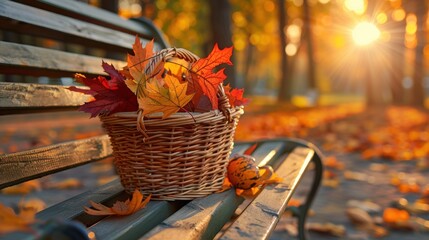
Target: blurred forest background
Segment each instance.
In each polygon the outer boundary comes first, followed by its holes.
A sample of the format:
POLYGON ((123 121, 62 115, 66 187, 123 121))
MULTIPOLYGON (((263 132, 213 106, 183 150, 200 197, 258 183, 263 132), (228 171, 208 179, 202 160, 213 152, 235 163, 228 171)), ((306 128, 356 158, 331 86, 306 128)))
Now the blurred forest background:
POLYGON ((402 104, 411 104, 417 106, 424 106, 426 96, 429 91, 429 80, 427 76, 429 49, 426 39, 428 25, 427 16, 428 0, 369 0, 227 0, 181 0, 177 1, 159 0, 91 0, 90 4, 117 12, 125 18, 147 17, 151 19, 161 28, 172 45, 189 49, 201 56, 206 55, 216 41, 222 47, 234 45, 234 68, 229 69, 229 80, 233 86, 244 88, 248 94, 268 96, 272 100, 288 101, 300 106, 319 104, 329 104, 347 101, 365 100, 369 105, 402 104), (364 21, 374 25, 359 25, 364 21), (371 27, 376 26, 375 33, 371 27))
MULTIPOLYGON (((429 102, 425 100, 429 90, 428 64, 429 46, 426 41, 428 28, 427 11, 429 1, 423 0, 229 0, 80 0, 96 7, 103 8, 116 13, 125 18, 135 18, 144 17, 152 20, 165 34, 172 46, 186 48, 201 56, 206 55, 216 41, 222 47, 234 45, 233 67, 227 69, 228 79, 232 86, 246 89, 246 95, 252 95, 253 101, 267 103, 287 102, 299 106, 326 105, 359 101, 374 106, 392 104, 422 106, 428 106, 429 102)), ((21 81, 49 83, 53 80, 43 78, 18 80, 13 77, 0 76, 0 81, 21 81)), ((5 40, 15 37, 12 33, 2 32, 0 36, 5 40)), ((57 45, 61 49, 61 43, 44 39, 44 44, 57 45)), ((74 84, 72 78, 58 80, 67 85, 74 84)), ((36 41, 28 36, 23 35, 23 41, 36 41)))

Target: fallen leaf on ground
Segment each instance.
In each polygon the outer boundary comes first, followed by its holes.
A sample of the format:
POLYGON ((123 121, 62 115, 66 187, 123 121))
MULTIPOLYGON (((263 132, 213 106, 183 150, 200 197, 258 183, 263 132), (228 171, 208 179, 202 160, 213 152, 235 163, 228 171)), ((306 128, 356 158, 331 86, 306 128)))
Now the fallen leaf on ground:
POLYGON ((41 185, 39 180, 37 179, 33 180, 32 180, 19 184, 9 187, 5 188, 1 190, 1 193, 6 194, 27 194, 33 191, 40 190, 41 190, 41 185))
POLYGON ((5 206, 0 203, 0 234, 4 234, 16 231, 29 231, 31 230, 30 225, 36 221, 35 218, 35 213, 37 213, 33 210, 23 210, 21 209, 20 213, 18 215, 10 208, 5 206))
POLYGON ((330 223, 307 223, 307 229, 310 231, 326 234, 328 234, 334 236, 341 237, 345 235, 346 231, 345 227, 342 225, 330 223))
POLYGON ((90 215, 124 215, 128 215, 132 214, 145 207, 150 200, 151 196, 150 194, 144 201, 143 196, 140 191, 136 189, 133 194, 132 198, 125 201, 118 201, 114 203, 112 207, 108 207, 102 204, 91 201, 90 200, 90 204, 96 209, 92 209, 88 207, 84 207, 86 213, 90 215))
POLYGON ((351 222, 367 230, 371 229, 373 227, 374 223, 374 222, 371 216, 367 212, 360 208, 354 207, 350 208, 347 208, 346 210, 346 214, 351 222))
POLYGON ((46 204, 45 202, 41 200, 36 198, 32 198, 32 199, 20 201, 18 204, 19 209, 21 209, 25 211, 31 211, 38 212, 43 210, 46 208, 46 204))
POLYGON ((410 217, 409 213, 405 210, 398 209, 394 208, 386 208, 383 213, 383 221, 388 224, 395 223, 399 223, 408 221, 410 218, 410 217))
POLYGON ((334 156, 328 156, 324 158, 324 163, 323 161, 325 167, 341 170, 345 168, 344 163, 338 161, 338 159, 334 156))
POLYGON ((99 185, 103 185, 117 179, 119 177, 115 176, 104 176, 106 177, 102 177, 98 178, 97 183, 99 185))
POLYGON ((51 189, 66 189, 79 188, 83 186, 82 182, 78 179, 74 178, 69 178, 60 181, 50 182, 44 184, 44 188, 51 189))
POLYGON ((347 207, 352 208, 359 208, 369 213, 377 213, 381 212, 382 209, 381 209, 380 205, 377 204, 373 202, 369 201, 350 200, 347 203, 347 207))

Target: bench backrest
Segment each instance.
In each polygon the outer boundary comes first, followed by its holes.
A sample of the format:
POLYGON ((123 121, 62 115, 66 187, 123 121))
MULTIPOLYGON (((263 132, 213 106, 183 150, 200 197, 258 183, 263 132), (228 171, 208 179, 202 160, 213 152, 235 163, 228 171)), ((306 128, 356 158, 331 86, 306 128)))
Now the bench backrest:
MULTIPOLYGON (((85 95, 67 90, 60 82, 67 80, 72 83, 72 78, 75 73, 81 73, 87 75, 105 75, 101 67, 101 59, 118 67, 126 66, 125 59, 126 53, 130 51, 135 35, 139 36, 144 44, 151 39, 155 39, 155 48, 159 50, 169 46, 160 32, 150 21, 143 19, 126 20, 115 14, 88 5, 77 1, 69 0, 55 1, 57 0, 16 1, 2 0, 0 6, 0 115, 23 114, 75 110, 89 98, 85 95), (48 79, 49 85, 37 83, 40 78, 48 79)), ((28 180, 104 158, 112 153, 107 135, 61 143, 20 152, 0 155, 0 189, 28 180)))

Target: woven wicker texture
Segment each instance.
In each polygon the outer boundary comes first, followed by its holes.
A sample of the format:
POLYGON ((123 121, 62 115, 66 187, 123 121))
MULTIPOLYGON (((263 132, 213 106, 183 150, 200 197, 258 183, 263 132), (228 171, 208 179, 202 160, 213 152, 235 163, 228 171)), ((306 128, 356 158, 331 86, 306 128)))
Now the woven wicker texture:
MULTIPOLYGON (((222 186, 233 143, 234 134, 239 118, 243 113, 243 107, 231 108, 222 86, 220 84, 218 93, 220 110, 215 110, 203 113, 176 113, 166 119, 162 119, 160 114, 152 114, 143 118, 142 113, 118 113, 108 116, 101 116, 100 118, 111 140, 114 158, 114 163, 121 180, 122 184, 127 192, 133 192, 137 187, 144 194, 152 194, 152 199, 161 200, 188 200, 208 195, 219 190, 222 186)), ((177 57, 191 62, 195 62, 198 58, 187 50, 171 48, 162 51, 152 61, 166 61, 170 58, 177 57)), ((157 64, 152 62, 148 68, 157 64)))

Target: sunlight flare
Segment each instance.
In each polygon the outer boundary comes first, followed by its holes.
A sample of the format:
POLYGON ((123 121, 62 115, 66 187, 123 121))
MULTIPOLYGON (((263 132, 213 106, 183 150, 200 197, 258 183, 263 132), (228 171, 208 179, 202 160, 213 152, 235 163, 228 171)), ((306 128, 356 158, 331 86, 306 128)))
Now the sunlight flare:
POLYGON ((373 24, 368 22, 361 22, 353 29, 352 34, 353 39, 357 45, 358 45, 362 46, 367 45, 375 41, 379 38, 381 34, 379 29, 373 24))

